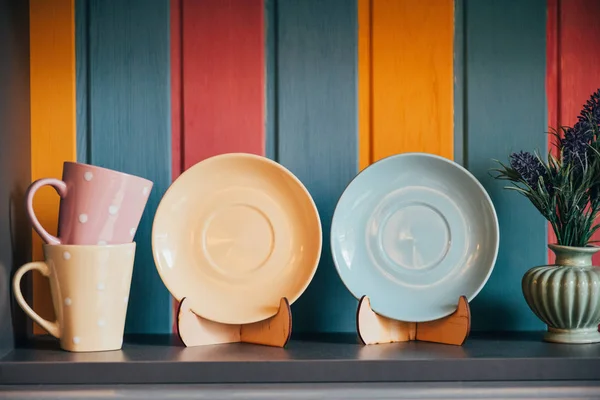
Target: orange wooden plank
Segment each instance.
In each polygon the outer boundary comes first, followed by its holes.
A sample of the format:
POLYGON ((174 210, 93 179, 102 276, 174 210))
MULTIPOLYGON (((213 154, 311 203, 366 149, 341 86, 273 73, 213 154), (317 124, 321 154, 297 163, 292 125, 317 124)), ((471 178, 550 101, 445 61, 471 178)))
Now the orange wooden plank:
POLYGON ((359 153, 359 170, 362 170, 373 162, 372 148, 371 147, 372 132, 371 96, 372 98, 371 49, 371 35, 372 31, 371 22, 372 0, 359 0, 358 5, 358 23, 359 27, 358 38, 358 86, 359 94, 358 101, 359 153))
MULTIPOLYGON (((47 177, 61 178, 62 173, 62 165, 64 161, 76 161, 75 39, 74 0, 30 0, 30 77, 31 113, 31 146, 32 180, 47 177)), ((50 233, 56 234, 58 216, 59 198, 53 189, 46 187, 38 191, 34 200, 34 207, 39 220, 50 233)), ((46 278, 36 274, 33 280, 33 308, 45 318, 51 319, 54 315, 48 282, 46 278)), ((43 259, 41 239, 33 231, 33 260, 43 259)), ((37 324, 34 328, 34 333, 46 333, 37 324)))
POLYGON ((406 152, 427 152, 453 159, 453 78, 454 8, 453 0, 359 0, 359 156, 361 169, 378 160, 394 154, 406 152))

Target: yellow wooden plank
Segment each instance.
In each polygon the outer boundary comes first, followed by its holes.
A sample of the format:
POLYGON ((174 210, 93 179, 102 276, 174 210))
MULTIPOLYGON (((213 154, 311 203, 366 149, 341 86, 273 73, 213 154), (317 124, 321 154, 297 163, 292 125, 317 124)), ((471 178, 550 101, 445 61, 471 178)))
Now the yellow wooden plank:
POLYGON ((364 168, 373 162, 394 154, 406 152, 427 152, 453 159, 453 73, 454 7, 453 0, 359 0, 359 120, 360 169, 364 168))
MULTIPOLYGON (((61 178, 62 172, 63 161, 76 161, 76 102, 75 79, 75 39, 74 0, 30 0, 30 84, 31 106, 31 146, 32 180, 47 177, 61 178)), ((52 188, 45 187, 38 191, 34 200, 34 208, 41 223, 51 234, 56 234, 58 216, 59 198, 52 188)), ((45 318, 52 319, 54 315, 48 282, 46 278, 36 274, 33 280, 33 308, 45 318)), ((42 243, 38 235, 33 231, 33 260, 43 260, 42 243)), ((34 328, 34 333, 45 333, 37 324, 34 328)))

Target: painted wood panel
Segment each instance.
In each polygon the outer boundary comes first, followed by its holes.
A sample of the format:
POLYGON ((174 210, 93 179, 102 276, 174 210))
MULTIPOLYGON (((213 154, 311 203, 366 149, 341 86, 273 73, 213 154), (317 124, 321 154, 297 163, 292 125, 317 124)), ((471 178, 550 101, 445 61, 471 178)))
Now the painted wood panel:
POLYGON ((465 115, 466 165, 485 187, 494 202, 500 223, 500 250, 495 268, 487 285, 472 303, 473 330, 536 330, 545 328, 527 306, 521 292, 521 278, 528 268, 546 263, 547 223, 523 196, 503 189, 506 183, 490 178, 489 170, 496 166, 492 159, 506 160, 511 152, 525 150, 546 152, 547 145, 546 131, 547 126, 545 89, 546 45, 546 0, 465 0, 463 16, 465 39, 464 81, 465 115))
POLYGON ((453 105, 454 113, 453 129, 454 143, 454 151, 453 153, 454 161, 464 166, 464 161, 466 148, 465 123, 466 114, 465 99, 465 86, 466 80, 465 55, 466 40, 465 31, 465 0, 454 0, 454 40, 453 44, 454 60, 453 70, 454 80, 454 101, 453 105))
POLYGON ((171 160, 170 57, 169 0, 132 0, 128 1, 78 0, 77 7, 86 7, 83 18, 77 20, 77 41, 84 41, 85 52, 77 52, 78 71, 87 71, 86 75, 78 74, 78 110, 87 110, 86 124, 78 125, 78 140, 86 143, 85 158, 81 152, 78 160, 144 177, 153 181, 154 186, 135 238, 137 243, 136 256, 126 327, 127 333, 170 333, 172 324, 171 298, 156 270, 151 251, 151 227, 157 205, 171 181, 171 160))
POLYGON ((329 240, 331 218, 336 203, 346 185, 355 175, 358 169, 357 82, 357 2, 353 0, 280 0, 267 9, 273 14, 268 20, 276 20, 276 25, 268 32, 275 35, 267 40, 275 47, 276 60, 271 65, 276 68, 274 90, 269 92, 276 100, 276 106, 269 110, 275 117, 268 122, 276 126, 269 130, 275 137, 271 138, 276 148, 273 152, 279 162, 291 170, 306 186, 315 200, 322 221, 323 233, 323 247, 321 261, 315 276, 305 293, 292 307, 294 332, 336 331, 355 332, 355 315, 357 302, 343 285, 332 263, 329 240))
MULTIPOLYGON (((559 126, 573 126, 583 106, 591 94, 600 88, 600 38, 600 25, 597 20, 600 15, 600 2, 593 0, 548 0, 547 45, 547 84, 548 106, 548 125, 555 128, 559 126)), ((556 243, 556 237, 552 229, 548 226, 548 243, 556 243)), ((600 241, 600 232, 593 236, 592 240, 600 241)), ((595 263, 600 263, 600 255, 595 255, 594 259, 595 263)), ((552 262, 554 258, 553 252, 549 252, 549 258, 552 262)), ((553 146, 553 138, 549 137, 549 145, 553 146)))
MULTIPOLYGON (((30 51, 31 141, 31 180, 47 177, 61 178, 63 162, 76 160, 75 54, 75 27, 74 0, 58 0, 54 1, 30 0, 30 51)), ((59 197, 51 187, 44 187, 38 191, 34 199, 34 208, 41 223, 51 234, 56 234, 59 204, 59 197)), ((54 314, 48 280, 36 272, 33 279, 33 307, 42 317, 53 320, 54 314)), ((33 260, 43 260, 42 242, 38 235, 32 232, 33 260)), ((34 333, 47 333, 35 324, 34 333)))
POLYGON ((264 7, 263 0, 182 0, 182 71, 182 106, 183 164, 184 170, 204 159, 221 153, 242 152, 265 155, 265 52, 264 7))
MULTIPOLYGON (((182 130, 183 117, 182 100, 182 4, 182 0, 170 0, 170 48, 171 78, 171 137, 172 173, 172 181, 176 180, 178 176, 182 173, 184 169, 182 155, 182 147, 183 143, 182 130)), ((179 302, 173 298, 172 305, 173 305, 172 312, 173 319, 172 324, 172 331, 176 333, 178 330, 177 323, 177 317, 179 310, 179 302)))
POLYGON ((266 76, 266 91, 265 95, 266 99, 265 120, 265 155, 270 158, 276 160, 278 159, 278 146, 276 130, 277 126, 278 103, 277 98, 277 62, 278 58, 277 47, 277 4, 278 0, 264 0, 265 4, 265 18, 266 52, 265 56, 266 60, 265 72, 266 76))
POLYGON ((265 155, 265 25, 264 21, 265 7, 263 0, 209 0, 200 2, 191 0, 171 0, 171 71, 173 180, 186 169, 205 159, 222 153, 241 152, 265 155))
POLYGON ((76 134, 77 138, 76 142, 77 162, 88 162, 91 158, 91 149, 88 143, 88 131, 90 130, 88 117, 90 102, 87 101, 89 82, 89 76, 88 71, 90 66, 88 61, 89 57, 88 22, 88 0, 75 0, 75 41, 76 63, 76 134))
POLYGON ((453 125, 453 62, 454 0, 359 0, 359 73, 360 165, 361 169, 378 160, 394 154, 406 152, 424 152, 437 154, 452 159, 454 154, 453 125))
MULTIPOLYGON (((0 67, 0 123, 0 211, 0 266, 0 358, 12 350, 15 344, 20 345, 31 331, 31 321, 15 303, 12 297, 11 280, 13 271, 31 259, 31 229, 26 217, 24 194, 31 181, 30 105, 29 46, 29 2, 2 1, 0 3, 0 67)), ((22 288, 26 298, 30 298, 27 285, 23 284, 22 288)))
POLYGON ((183 116, 182 99, 182 86, 183 82, 182 65, 182 42, 183 38, 182 29, 182 0, 170 0, 170 44, 171 90, 171 131, 172 173, 172 179, 174 180, 183 172, 184 168, 182 161, 182 146, 183 142, 182 133, 183 116))

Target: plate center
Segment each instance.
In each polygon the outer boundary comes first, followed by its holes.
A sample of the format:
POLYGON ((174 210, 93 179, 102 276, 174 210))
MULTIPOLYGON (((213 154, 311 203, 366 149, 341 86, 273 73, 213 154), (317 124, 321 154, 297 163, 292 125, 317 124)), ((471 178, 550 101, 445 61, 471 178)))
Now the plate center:
POLYGON ((450 231, 447 221, 441 213, 429 205, 421 203, 412 203, 400 207, 390 214, 382 226, 381 237, 381 247, 386 255, 392 262, 405 269, 414 270, 424 270, 432 268, 439 264, 445 257, 450 247, 450 231))
POLYGON ((267 216, 255 207, 241 204, 224 207, 212 213, 208 220, 204 233, 204 252, 211 265, 220 272, 227 275, 238 275, 254 271, 263 266, 270 256, 273 250, 274 240, 273 228, 267 216))

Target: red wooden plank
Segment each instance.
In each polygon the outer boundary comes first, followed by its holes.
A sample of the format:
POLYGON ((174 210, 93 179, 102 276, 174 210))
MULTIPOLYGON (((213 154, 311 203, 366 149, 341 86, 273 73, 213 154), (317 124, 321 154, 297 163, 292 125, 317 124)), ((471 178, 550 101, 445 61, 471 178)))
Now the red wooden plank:
POLYGON ((210 156, 228 152, 245 152, 264 155, 265 147, 264 99, 265 87, 264 0, 182 0, 182 55, 183 125, 183 165, 185 169, 210 156))
MULTIPOLYGON (((548 122, 550 126, 555 127, 562 125, 573 126, 582 107, 592 93, 600 87, 600 30, 600 25, 597 20, 600 13, 600 2, 596 0, 548 0, 548 6, 547 83, 548 109, 548 122)), ((549 242, 552 243, 556 240, 553 232, 549 228, 549 242)), ((600 232, 594 236, 592 240, 600 240, 600 232)), ((596 255, 594 261, 600 264, 600 255, 596 255)))
MULTIPOLYGON (((219 154, 231 152, 244 152, 265 155, 265 53, 264 0, 171 0, 171 91, 172 125, 172 175, 173 181, 186 169, 204 159, 219 154)), ((174 315, 177 315, 178 302, 174 301, 174 315)), ((172 331, 177 332, 176 320, 172 331)))

